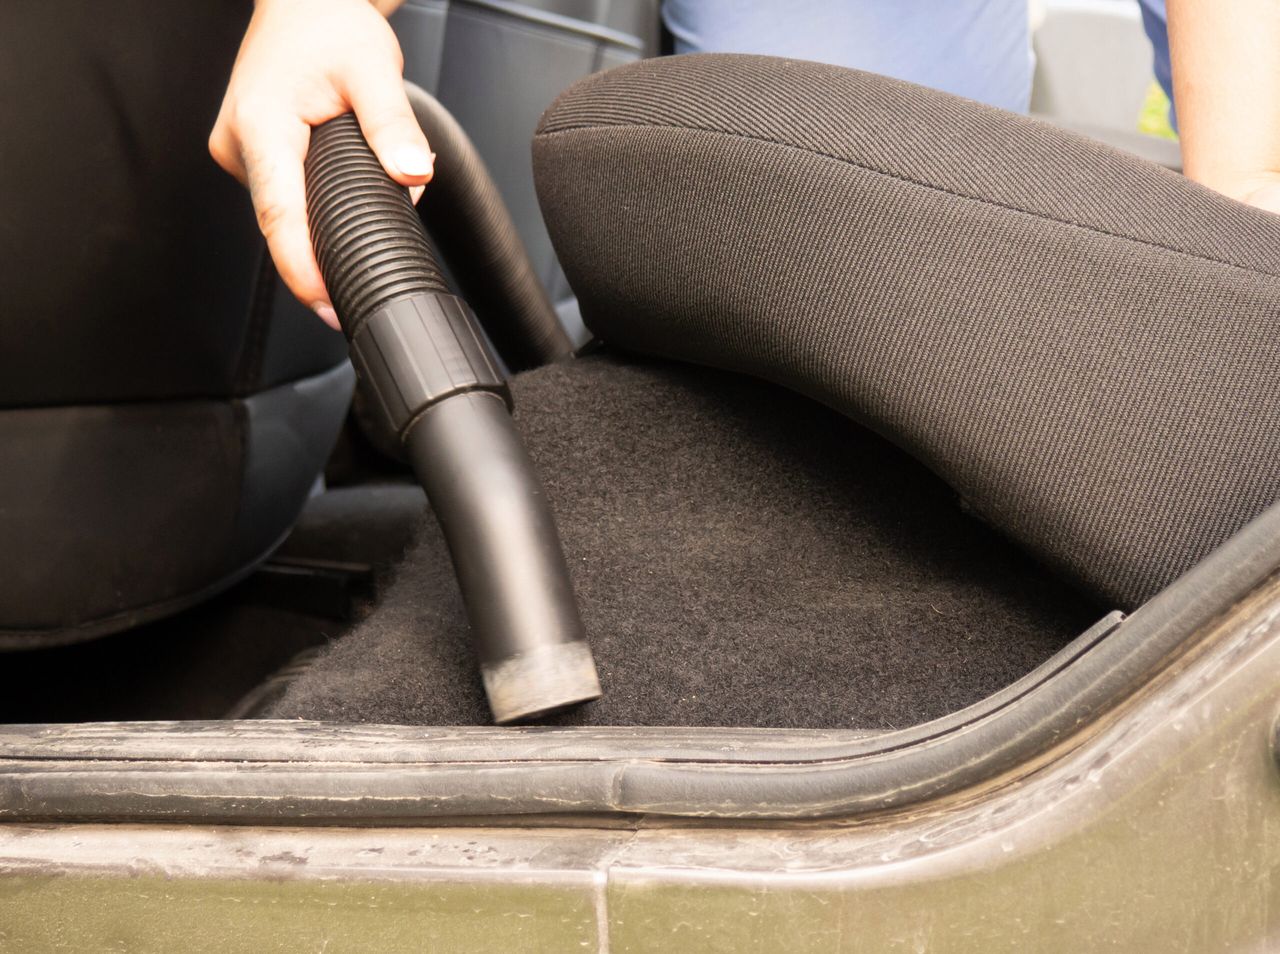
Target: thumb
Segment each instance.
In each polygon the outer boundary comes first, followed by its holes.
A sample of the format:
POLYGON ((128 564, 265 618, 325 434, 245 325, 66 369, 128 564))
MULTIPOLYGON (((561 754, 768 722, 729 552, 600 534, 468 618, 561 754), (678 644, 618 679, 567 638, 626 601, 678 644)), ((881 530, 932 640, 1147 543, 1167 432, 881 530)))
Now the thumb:
POLYGON ((400 184, 408 187, 421 186, 431 179, 434 169, 434 156, 408 102, 400 76, 393 70, 365 70, 348 85, 348 96, 366 139, 387 173, 400 184))

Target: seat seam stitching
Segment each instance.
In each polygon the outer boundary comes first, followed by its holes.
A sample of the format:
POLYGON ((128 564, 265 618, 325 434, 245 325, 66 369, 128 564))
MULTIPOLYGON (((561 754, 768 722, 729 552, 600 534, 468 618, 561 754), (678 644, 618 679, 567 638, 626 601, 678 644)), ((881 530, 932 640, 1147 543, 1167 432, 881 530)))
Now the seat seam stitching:
POLYGON ((1163 244, 1152 240, 1110 231, 1102 228, 1049 215, 991 199, 956 191, 933 183, 877 168, 839 155, 770 138, 683 124, 649 123, 618 123, 573 125, 535 133, 535 139, 545 139, 565 133, 584 131, 601 131, 611 129, 678 129, 773 145, 825 158, 880 176, 964 200, 1028 216, 1033 218, 1084 231, 1161 250, 1200 261, 1207 262, 1272 279, 1280 279, 1280 273, 1243 265, 1200 253, 1163 244))

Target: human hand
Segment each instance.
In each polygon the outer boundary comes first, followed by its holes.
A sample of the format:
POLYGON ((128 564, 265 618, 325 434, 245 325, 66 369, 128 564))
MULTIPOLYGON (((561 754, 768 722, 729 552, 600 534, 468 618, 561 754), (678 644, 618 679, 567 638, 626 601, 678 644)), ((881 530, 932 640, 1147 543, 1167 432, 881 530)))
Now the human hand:
POLYGON ((409 106, 402 84, 403 57, 387 20, 366 0, 259 0, 239 52, 208 148, 219 165, 249 187, 259 225, 280 276, 293 294, 335 329, 338 323, 317 265, 308 232, 303 166, 312 127, 350 110, 355 112, 365 136, 389 176, 410 189, 415 202, 432 175, 434 158, 409 106))
POLYGON ((1271 213, 1280 214, 1280 172, 1260 174, 1245 180, 1226 193, 1240 201, 1271 213))

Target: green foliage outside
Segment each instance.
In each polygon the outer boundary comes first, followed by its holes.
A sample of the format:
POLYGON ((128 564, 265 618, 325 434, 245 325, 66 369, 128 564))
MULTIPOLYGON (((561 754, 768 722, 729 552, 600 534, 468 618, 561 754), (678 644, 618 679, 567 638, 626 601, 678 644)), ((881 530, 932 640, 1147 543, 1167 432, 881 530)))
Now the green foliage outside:
POLYGON ((1149 88, 1138 118, 1137 128, 1139 132, 1164 139, 1176 141, 1178 138, 1169 121, 1170 101, 1157 82, 1153 81, 1149 88))

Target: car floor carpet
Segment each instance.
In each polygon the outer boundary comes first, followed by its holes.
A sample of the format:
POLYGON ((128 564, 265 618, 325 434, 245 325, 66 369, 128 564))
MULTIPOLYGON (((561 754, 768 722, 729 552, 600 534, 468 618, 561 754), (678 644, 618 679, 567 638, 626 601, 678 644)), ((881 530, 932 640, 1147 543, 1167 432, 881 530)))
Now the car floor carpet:
MULTIPOLYGON (((1106 609, 1074 591, 963 509, 951 491, 901 450, 823 406, 764 382, 688 366, 599 354, 521 374, 512 382, 519 425, 553 504, 605 692, 601 700, 542 720, 551 724, 894 728, 925 721, 969 705, 1023 675, 1104 614, 1106 609)), ((368 617, 303 670, 265 716, 348 722, 455 725, 490 723, 451 563, 434 519, 427 513, 382 600, 368 617)))
POLYGON ((399 559, 425 500, 419 487, 389 483, 329 491, 311 498, 288 539, 264 566, 225 592, 180 613, 119 633, 75 645, 0 654, 0 723, 26 723, 143 720, 220 719, 237 710, 245 694, 261 695, 261 687, 275 672, 345 631, 379 589, 386 568, 399 559))

